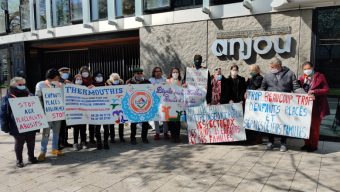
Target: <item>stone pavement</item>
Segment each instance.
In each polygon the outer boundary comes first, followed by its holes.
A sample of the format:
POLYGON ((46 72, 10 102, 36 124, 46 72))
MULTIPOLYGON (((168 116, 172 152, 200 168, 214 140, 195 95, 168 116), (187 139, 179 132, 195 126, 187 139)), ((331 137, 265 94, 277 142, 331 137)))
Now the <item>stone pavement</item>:
MULTIPOLYGON (((150 130, 149 136, 150 144, 143 144, 139 142, 138 146, 133 146, 128 143, 124 144, 111 144, 111 149, 98 151, 94 149, 85 150, 78 152, 74 152, 70 149, 65 150, 65 157, 56 157, 48 156, 48 161, 34 165, 29 164, 20 169, 15 167, 15 155, 13 149, 13 137, 0 133, 0 191, 8 192, 17 191, 35 191, 39 192, 50 191, 116 191, 120 192, 131 191, 162 191, 166 192, 177 191, 192 191, 196 192, 205 191, 211 192, 216 191, 238 191, 242 192, 249 191, 305 191, 309 192, 316 191, 340 191, 340 143, 320 142, 319 150, 315 153, 302 152, 297 149, 303 144, 301 140, 289 139, 289 152, 282 153, 277 150, 271 151, 264 151, 262 145, 249 146, 233 144, 217 145, 187 145, 183 135, 183 143, 175 144, 163 140, 157 141, 152 140, 153 134, 150 130)), ((41 135, 37 134, 36 156, 39 152, 41 135)), ((26 150, 23 158, 26 160, 26 150)))

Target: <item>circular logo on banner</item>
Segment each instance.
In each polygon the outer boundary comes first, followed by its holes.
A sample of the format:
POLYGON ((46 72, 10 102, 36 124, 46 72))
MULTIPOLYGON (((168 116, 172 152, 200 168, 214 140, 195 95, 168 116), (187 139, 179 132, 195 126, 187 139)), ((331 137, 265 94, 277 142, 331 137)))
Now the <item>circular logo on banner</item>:
POLYGON ((135 92, 131 95, 130 102, 129 102, 131 106, 132 111, 136 113, 145 113, 149 111, 152 105, 152 97, 149 93, 141 91, 136 91, 138 92, 135 92))

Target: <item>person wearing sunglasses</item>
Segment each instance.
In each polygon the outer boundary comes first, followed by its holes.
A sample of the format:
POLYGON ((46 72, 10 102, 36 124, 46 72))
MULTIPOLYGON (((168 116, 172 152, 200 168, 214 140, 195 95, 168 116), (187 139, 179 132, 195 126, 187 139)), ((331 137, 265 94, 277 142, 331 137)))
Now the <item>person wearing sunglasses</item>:
POLYGON ((15 142, 14 147, 17 161, 16 162, 16 166, 20 168, 24 167, 23 158, 22 154, 23 152, 23 148, 26 141, 27 146, 28 156, 28 160, 32 165, 38 162, 37 158, 34 155, 34 153, 36 134, 37 131, 32 131, 21 133, 19 133, 9 102, 9 98, 26 97, 32 95, 26 87, 25 85, 26 81, 23 77, 15 77, 10 80, 10 85, 9 90, 6 96, 2 98, 0 115, 1 127, 2 131, 9 134, 14 137, 15 142))
MULTIPOLYGON (((150 84, 152 83, 148 80, 144 78, 143 69, 139 68, 135 68, 133 71, 133 76, 132 78, 127 80, 126 83, 127 84, 150 84)), ((143 144, 144 143, 149 143, 148 139, 147 138, 148 130, 150 126, 148 122, 139 122, 142 123, 142 135, 141 135, 143 144)), ((131 133, 130 138, 131 138, 130 142, 132 145, 136 145, 137 144, 136 137, 135 138, 136 134, 137 124, 139 123, 131 123, 131 133)))

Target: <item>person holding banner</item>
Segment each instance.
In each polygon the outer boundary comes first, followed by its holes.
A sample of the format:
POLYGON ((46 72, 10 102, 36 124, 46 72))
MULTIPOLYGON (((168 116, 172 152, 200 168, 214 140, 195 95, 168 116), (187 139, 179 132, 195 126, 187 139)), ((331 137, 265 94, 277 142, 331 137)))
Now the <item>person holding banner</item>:
POLYGON ((227 87, 230 87, 231 91, 231 92, 228 97, 229 97, 229 103, 238 103, 244 100, 244 96, 246 89, 246 85, 245 78, 238 75, 239 67, 235 64, 233 64, 230 69, 230 74, 227 80, 227 87))
MULTIPOLYGON (((87 146, 86 137, 86 124, 79 124, 77 125, 73 125, 73 137, 74 141, 73 148, 74 151, 78 151, 82 149, 83 149, 84 146, 87 146), (79 136, 80 134, 80 143, 78 143, 79 136)), ((81 74, 76 74, 74 78, 73 83, 76 85, 84 86, 83 83, 81 74)))
MULTIPOLYGON (((81 74, 82 80, 82 85, 89 87, 93 86, 92 85, 93 79, 90 72, 89 68, 86 66, 82 66, 79 73, 81 74)), ((95 126, 93 125, 89 125, 89 143, 93 145, 96 145, 95 136, 95 126)))
POLYGON ((230 100, 229 96, 231 91, 230 88, 230 86, 227 86, 227 79, 223 76, 221 72, 221 68, 216 68, 213 76, 211 76, 212 97, 211 104, 213 105, 222 104, 226 104, 230 100))
MULTIPOLYGON (((70 128, 66 125, 66 121, 64 120, 62 120, 61 123, 61 125, 59 137, 59 145, 58 143, 59 149, 61 149, 65 147, 72 147, 72 144, 68 143, 68 130, 70 128)), ((63 85, 67 83, 71 83, 70 79, 69 81, 70 75, 70 68, 66 67, 63 67, 59 69, 58 70, 60 74, 60 81, 63 85)))
POLYGON ((312 62, 305 62, 303 65, 303 71, 304 73, 299 79, 300 84, 304 91, 309 94, 314 101, 313 105, 312 114, 312 118, 309 139, 305 139, 305 145, 300 150, 305 150, 309 152, 313 152, 317 150, 318 146, 318 142, 320 133, 320 127, 322 119, 326 116, 330 115, 330 111, 329 106, 327 99, 327 94, 329 91, 328 83, 324 75, 318 72, 315 72, 312 62))
MULTIPOLYGON (((139 68, 135 68, 133 71, 134 76, 126 81, 126 84, 151 84, 151 82, 150 81, 145 79, 143 73, 143 69, 139 68)), ((141 135, 143 144, 144 143, 149 143, 148 139, 147 138, 148 130, 150 126, 148 122, 139 122, 142 123, 142 135, 141 135)), ((137 124, 139 123, 131 123, 131 133, 130 137, 131 139, 130 143, 133 145, 135 145, 137 144, 136 139, 136 134, 137 124)))
MULTIPOLYGON (((159 67, 155 67, 152 71, 152 77, 148 80, 153 84, 164 84, 166 82, 166 78, 163 77, 163 72, 161 68, 159 67)), ((152 122, 154 126, 150 125, 153 127, 154 127, 156 133, 154 137, 154 140, 159 140, 160 138, 160 125, 159 121, 155 121, 153 122, 152 122)), ((163 123, 163 129, 164 137, 165 139, 169 139, 169 137, 167 127, 167 123, 163 123)))
MULTIPOLYGON (((282 61, 275 57, 269 63, 270 72, 265 75, 262 82, 260 90, 276 92, 298 92, 300 88, 300 86, 297 81, 297 79, 293 71, 292 71, 288 68, 284 66, 282 66, 282 61)), ((266 150, 272 150, 273 148, 274 141, 275 135, 271 134, 268 134, 268 137, 269 141, 266 146, 266 150)), ((283 136, 280 136, 281 140, 281 144, 280 149, 281 152, 285 152, 287 151, 287 147, 286 142, 287 137, 283 136)))
MULTIPOLYGON (((181 121, 170 121, 166 123, 170 130, 171 134, 171 138, 173 142, 178 143, 180 142, 180 137, 181 121)), ((171 69, 171 70, 167 80, 166 81, 168 84, 173 85, 182 86, 181 79, 182 81, 180 70, 180 69, 175 67, 171 69)))
POLYGON ((31 95, 29 91, 25 86, 26 82, 25 78, 19 77, 15 77, 10 80, 10 87, 8 92, 6 96, 2 98, 0 115, 1 125, 1 130, 13 136, 15 141, 15 145, 14 148, 16 156, 16 166, 20 168, 24 167, 23 158, 22 156, 23 148, 26 141, 27 146, 28 156, 28 161, 33 164, 38 162, 37 158, 34 156, 35 140, 37 131, 32 131, 21 133, 19 133, 9 102, 9 98, 26 97, 31 95))
MULTIPOLYGON (((109 127, 107 126, 103 126, 104 130, 104 141, 102 144, 101 133, 101 126, 103 125, 94 125, 95 129, 95 134, 97 142, 97 149, 100 150, 103 148, 108 150, 109 148, 108 142, 109 134, 109 127)), ((93 74, 93 78, 92 85, 95 87, 99 87, 104 86, 106 85, 103 79, 103 74, 100 72, 96 72, 93 74)))
MULTIPOLYGON (((111 77, 106 81, 106 85, 109 86, 125 85, 124 84, 124 82, 120 77, 118 73, 113 73, 109 76, 111 77)), ((109 124, 111 125, 103 125, 108 127, 110 127, 109 128, 111 143, 115 143, 115 125, 113 124, 109 124)), ((125 142, 124 135, 124 124, 122 123, 118 125, 119 127, 119 138, 121 143, 123 143, 125 142)))
MULTIPOLYGON (((48 128, 43 129, 42 135, 41 146, 41 152, 38 158, 39 161, 44 161, 46 157, 47 147, 49 139, 51 128, 53 133, 52 142, 52 149, 51 154, 53 155, 62 156, 63 154, 61 150, 59 150, 58 146, 61 121, 51 121, 53 122, 48 122, 49 126, 48 128)), ((46 73, 46 79, 47 80, 38 82, 36 86, 35 95, 39 97, 41 101, 42 105, 44 103, 43 100, 42 88, 61 88, 62 84, 58 81, 60 81, 60 75, 59 71, 53 68, 49 69, 46 73)))

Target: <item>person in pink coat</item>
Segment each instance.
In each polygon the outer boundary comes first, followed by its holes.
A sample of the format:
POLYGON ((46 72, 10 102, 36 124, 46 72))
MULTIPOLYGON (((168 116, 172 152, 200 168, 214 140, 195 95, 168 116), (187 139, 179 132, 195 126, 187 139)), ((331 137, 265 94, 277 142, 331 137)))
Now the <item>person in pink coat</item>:
POLYGON ((312 119, 309 139, 305 139, 305 145, 300 150, 305 150, 309 152, 313 152, 317 150, 319 137, 320 133, 320 127, 322 119, 326 116, 330 115, 330 111, 329 106, 327 99, 327 95, 329 91, 329 87, 326 79, 324 75, 318 72, 315 72, 312 62, 305 62, 303 65, 303 69, 304 73, 299 79, 301 87, 311 96, 314 101, 313 105, 312 114, 312 119))

